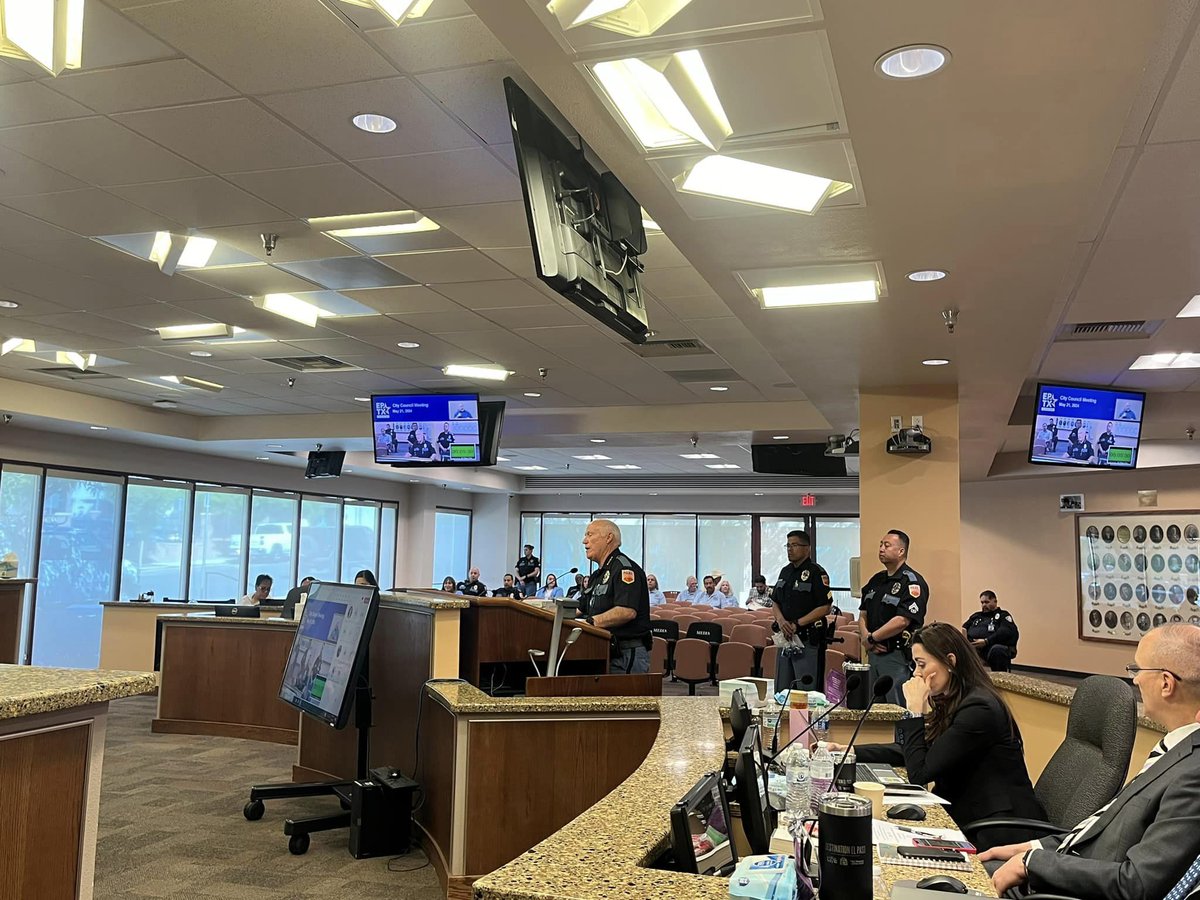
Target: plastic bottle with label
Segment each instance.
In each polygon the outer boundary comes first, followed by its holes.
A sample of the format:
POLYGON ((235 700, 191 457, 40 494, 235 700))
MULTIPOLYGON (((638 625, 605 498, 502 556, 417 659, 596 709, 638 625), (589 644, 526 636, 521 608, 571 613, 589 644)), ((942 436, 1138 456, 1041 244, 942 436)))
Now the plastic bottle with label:
POLYGON ((808 727, 810 719, 807 692, 800 690, 792 691, 789 701, 789 739, 798 735, 808 727))
POLYGON ((799 745, 795 745, 789 751, 786 767, 787 793, 786 798, 786 811, 788 819, 793 822, 811 814, 812 802, 809 752, 799 745))
POLYGON ((821 740, 813 754, 810 766, 811 794, 811 802, 814 808, 831 789, 834 773, 834 763, 825 741, 821 740))

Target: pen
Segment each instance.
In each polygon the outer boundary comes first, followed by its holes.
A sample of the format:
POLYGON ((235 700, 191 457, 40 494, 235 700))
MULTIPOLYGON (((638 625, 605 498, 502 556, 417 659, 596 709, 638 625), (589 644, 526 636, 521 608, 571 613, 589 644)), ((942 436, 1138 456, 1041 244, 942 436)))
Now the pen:
POLYGON ((900 825, 896 825, 897 830, 917 835, 923 837, 936 838, 939 836, 935 833, 900 825))

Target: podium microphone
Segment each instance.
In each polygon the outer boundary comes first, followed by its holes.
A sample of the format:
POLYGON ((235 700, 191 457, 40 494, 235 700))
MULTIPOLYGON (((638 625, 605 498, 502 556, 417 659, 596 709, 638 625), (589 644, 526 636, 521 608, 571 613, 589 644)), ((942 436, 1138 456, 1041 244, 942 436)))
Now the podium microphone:
POLYGON ((854 745, 856 739, 872 708, 876 702, 886 697, 893 687, 894 683, 893 677, 884 675, 875 682, 872 688, 872 696, 861 716, 851 737, 842 753, 842 759, 835 770, 832 783, 836 785, 847 760, 849 751, 854 745))
MULTIPOLYGON (((815 726, 829 717, 835 709, 845 704, 849 695, 849 690, 843 697, 822 713, 819 717, 810 721, 809 725, 796 735, 791 737, 787 743, 775 753, 765 760, 768 765, 783 755, 785 751, 801 737, 812 730, 815 726)), ((861 677, 857 674, 851 674, 847 680, 847 687, 853 689, 857 688, 861 677)))
POLYGON ((582 633, 581 627, 575 627, 569 634, 565 642, 565 646, 558 658, 553 674, 557 676, 564 658, 572 645, 578 640, 582 633))

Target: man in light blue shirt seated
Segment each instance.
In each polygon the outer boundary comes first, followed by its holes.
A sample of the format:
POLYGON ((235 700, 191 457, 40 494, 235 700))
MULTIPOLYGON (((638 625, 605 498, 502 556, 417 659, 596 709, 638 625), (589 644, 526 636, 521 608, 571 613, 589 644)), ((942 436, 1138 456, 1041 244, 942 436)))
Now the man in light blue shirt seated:
POLYGON ((653 574, 647 574, 647 585, 649 593, 649 602, 651 607, 666 604, 665 594, 659 588, 656 576, 653 574))
POLYGON ((716 589, 716 579, 710 575, 704 577, 704 589, 696 602, 702 605, 707 605, 715 609, 728 608, 738 608, 737 602, 716 589))
POLYGON ((677 602, 689 602, 693 603, 698 602, 701 596, 701 592, 698 587, 697 579, 693 574, 686 579, 686 590, 679 592, 676 599, 677 602))

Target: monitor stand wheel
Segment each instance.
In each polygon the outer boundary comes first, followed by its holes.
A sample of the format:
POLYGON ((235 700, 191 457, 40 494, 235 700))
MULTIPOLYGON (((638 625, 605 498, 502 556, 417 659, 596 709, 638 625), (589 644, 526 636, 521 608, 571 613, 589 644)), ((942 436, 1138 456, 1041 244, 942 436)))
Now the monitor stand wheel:
POLYGON ((310 836, 306 833, 291 835, 288 845, 289 852, 294 855, 302 855, 306 853, 309 848, 310 842, 310 836))
POLYGON ((257 821, 263 817, 265 810, 265 806, 262 800, 250 800, 244 807, 243 812, 244 817, 249 821, 257 821))

